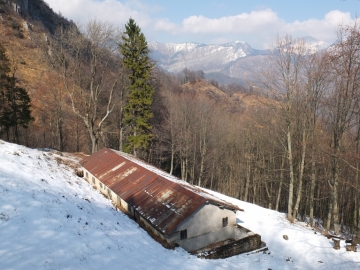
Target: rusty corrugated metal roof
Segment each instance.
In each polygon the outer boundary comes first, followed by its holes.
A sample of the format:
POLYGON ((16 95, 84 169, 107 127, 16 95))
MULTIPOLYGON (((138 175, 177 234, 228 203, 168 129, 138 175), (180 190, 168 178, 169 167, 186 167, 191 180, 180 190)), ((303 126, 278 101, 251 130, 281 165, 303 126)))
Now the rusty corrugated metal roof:
POLYGON ((127 154, 117 151, 111 149, 105 148, 83 159, 81 163, 83 167, 95 176, 109 188, 137 210, 139 214, 155 227, 159 231, 166 235, 173 233, 177 226, 187 218, 202 205, 208 202, 216 204, 232 210, 243 210, 238 207, 222 200, 212 195, 173 176, 127 154))

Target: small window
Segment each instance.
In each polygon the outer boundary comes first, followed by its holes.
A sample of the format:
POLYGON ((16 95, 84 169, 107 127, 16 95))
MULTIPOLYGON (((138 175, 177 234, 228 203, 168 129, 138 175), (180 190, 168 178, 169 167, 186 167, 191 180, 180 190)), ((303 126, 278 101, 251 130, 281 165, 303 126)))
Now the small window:
POLYGON ((180 233, 180 240, 188 239, 187 238, 187 229, 183 230, 181 230, 180 233))
POLYGON ((134 215, 134 208, 130 205, 128 205, 128 211, 133 217, 134 215))
POLYGON ((136 222, 139 222, 140 218, 140 216, 138 212, 138 211, 135 210, 134 213, 134 218, 136 222))
POLYGON ((228 217, 226 217, 222 219, 222 223, 223 227, 226 227, 228 224, 228 217))
POLYGON ((95 178, 93 176, 92 179, 93 184, 95 184, 95 178))
POLYGON ((99 184, 102 189, 103 187, 103 186, 101 182, 99 184))
POLYGON ((86 172, 85 176, 86 174, 86 178, 88 178, 88 172, 86 172))

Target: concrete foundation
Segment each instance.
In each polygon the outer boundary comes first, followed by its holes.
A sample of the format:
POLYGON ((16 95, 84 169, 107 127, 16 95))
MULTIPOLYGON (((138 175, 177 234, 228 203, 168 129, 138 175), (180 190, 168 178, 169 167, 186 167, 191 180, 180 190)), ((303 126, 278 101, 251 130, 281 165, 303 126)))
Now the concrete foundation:
POLYGON ((226 258, 243 253, 249 252, 258 249, 262 247, 261 236, 256 234, 245 237, 239 240, 228 241, 223 243, 219 246, 211 247, 203 249, 192 253, 200 258, 213 259, 226 258))

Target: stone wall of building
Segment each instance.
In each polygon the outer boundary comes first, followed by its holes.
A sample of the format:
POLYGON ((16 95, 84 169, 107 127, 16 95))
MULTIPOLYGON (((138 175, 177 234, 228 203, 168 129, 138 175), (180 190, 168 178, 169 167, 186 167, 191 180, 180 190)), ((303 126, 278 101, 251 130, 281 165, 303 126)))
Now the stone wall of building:
POLYGON ((243 253, 249 252, 257 249, 261 248, 262 243, 261 240, 261 236, 257 234, 255 234, 245 238, 235 241, 229 243, 209 250, 196 255, 201 258, 212 259, 226 258, 243 253))

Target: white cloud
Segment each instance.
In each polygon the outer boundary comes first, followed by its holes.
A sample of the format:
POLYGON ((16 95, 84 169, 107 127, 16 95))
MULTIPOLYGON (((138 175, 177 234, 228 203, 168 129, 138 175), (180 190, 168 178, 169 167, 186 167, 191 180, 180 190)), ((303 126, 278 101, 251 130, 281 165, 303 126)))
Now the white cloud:
POLYGON ((337 10, 334 10, 326 14, 325 19, 327 22, 332 24, 336 26, 340 24, 349 24, 353 22, 353 18, 352 20, 351 15, 349 12, 341 12, 337 10))
POLYGON ((312 36, 329 44, 335 41, 336 37, 336 31, 339 25, 347 25, 352 23, 353 21, 349 12, 346 13, 335 10, 327 13, 322 20, 314 19, 310 19, 303 21, 286 22, 282 19, 278 17, 276 13, 270 9, 265 9, 248 13, 244 13, 234 16, 230 16, 212 19, 201 16, 192 16, 183 20, 182 27, 182 32, 184 33, 201 35, 205 34, 213 37, 212 40, 235 40, 235 37, 240 37, 245 41, 256 47, 268 47, 277 35, 281 35, 289 34, 297 37, 312 36))
POLYGON ((281 35, 289 34, 295 37, 311 36, 328 43, 333 43, 336 39, 336 29, 341 24, 350 24, 353 20, 349 12, 344 13, 336 10, 331 11, 324 15, 324 19, 310 19, 302 21, 287 22, 282 19, 273 10, 264 8, 248 13, 243 13, 233 16, 227 16, 216 18, 209 18, 202 16, 191 16, 183 19, 182 23, 178 24, 173 23, 169 18, 161 18, 155 17, 164 9, 160 6, 150 6, 145 4, 144 0, 131 0, 127 1, 111 0, 45 0, 56 13, 60 11, 64 16, 73 20, 73 21, 83 23, 95 18, 115 24, 123 27, 130 17, 134 18, 149 40, 153 40, 163 42, 178 42, 193 41, 205 43, 222 43, 237 40, 248 42, 253 48, 268 48, 277 35, 281 35))
POLYGON ((346 13, 335 10, 331 11, 324 16, 324 19, 319 20, 313 19, 306 20, 301 22, 297 21, 284 25, 281 30, 281 34, 287 33, 297 37, 308 35, 312 36, 320 40, 327 42, 328 44, 334 42, 336 39, 336 31, 339 26, 352 24, 354 21, 351 17, 350 13, 346 12, 346 13))
POLYGON ((154 25, 154 29, 157 31, 162 31, 167 32, 171 34, 175 34, 179 31, 179 27, 178 26, 167 19, 156 19, 154 25))
POLYGON ((192 16, 183 20, 182 26, 183 32, 198 33, 235 33, 247 33, 257 31, 265 26, 267 27, 271 26, 273 27, 277 25, 280 19, 277 17, 276 13, 269 9, 265 9, 267 10, 254 11, 250 13, 244 13, 234 16, 230 16, 212 19, 207 18, 203 16, 192 16))
POLYGON ((146 6, 135 5, 134 1, 131 5, 129 4, 125 4, 115 0, 105 0, 101 1, 87 0, 45 0, 55 12, 61 11, 62 15, 75 21, 75 22, 84 23, 90 20, 95 18, 100 20, 109 22, 121 26, 125 24, 128 20, 131 17, 135 19, 139 25, 149 23, 150 19, 147 13, 142 12, 142 10, 146 10, 146 6), (138 8, 138 10, 131 7, 134 6, 138 8))

